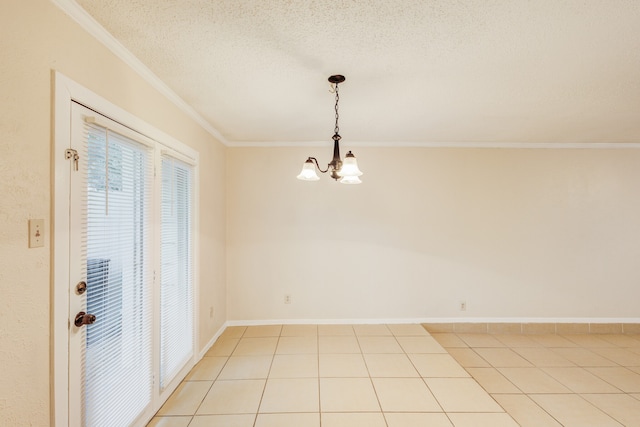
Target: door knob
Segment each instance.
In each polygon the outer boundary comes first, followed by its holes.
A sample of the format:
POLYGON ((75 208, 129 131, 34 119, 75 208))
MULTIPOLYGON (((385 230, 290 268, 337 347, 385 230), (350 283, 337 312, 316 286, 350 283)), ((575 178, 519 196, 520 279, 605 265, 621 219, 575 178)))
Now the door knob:
POLYGON ((80 312, 76 315, 74 323, 77 327, 79 327, 83 325, 93 324, 96 320, 96 316, 91 314, 88 314, 84 312, 80 312))

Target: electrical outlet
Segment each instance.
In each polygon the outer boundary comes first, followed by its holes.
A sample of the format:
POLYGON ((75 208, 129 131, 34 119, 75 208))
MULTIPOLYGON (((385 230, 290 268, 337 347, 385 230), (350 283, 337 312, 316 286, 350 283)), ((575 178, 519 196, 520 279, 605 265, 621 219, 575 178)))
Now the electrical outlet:
POLYGON ((467 305, 466 301, 460 301, 460 303, 459 307, 460 311, 466 311, 467 309, 467 305))
POLYGON ((284 297, 284 304, 291 304, 292 300, 291 295, 289 294, 285 294, 284 297))
POLYGON ((35 248, 44 246, 44 219, 30 219, 28 223, 29 225, 29 248, 35 248))

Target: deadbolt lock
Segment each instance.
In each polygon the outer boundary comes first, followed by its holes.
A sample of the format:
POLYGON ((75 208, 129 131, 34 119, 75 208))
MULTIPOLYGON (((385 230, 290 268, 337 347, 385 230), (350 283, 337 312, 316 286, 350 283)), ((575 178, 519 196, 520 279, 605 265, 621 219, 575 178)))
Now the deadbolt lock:
POLYGON ((79 295, 81 295, 85 293, 87 289, 87 283, 84 281, 80 281, 76 286, 76 293, 79 295))

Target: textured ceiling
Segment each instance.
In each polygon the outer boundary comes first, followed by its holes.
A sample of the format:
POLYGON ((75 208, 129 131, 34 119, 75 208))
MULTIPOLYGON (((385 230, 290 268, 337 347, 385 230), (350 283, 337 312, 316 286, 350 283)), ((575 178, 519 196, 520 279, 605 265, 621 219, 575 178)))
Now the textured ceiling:
POLYGON ((76 2, 231 143, 303 143, 332 140, 334 99, 326 78, 332 74, 344 74, 348 80, 340 86, 340 125, 343 142, 386 144, 411 143, 549 143, 640 142, 640 1, 634 0, 186 0, 78 0, 76 2))

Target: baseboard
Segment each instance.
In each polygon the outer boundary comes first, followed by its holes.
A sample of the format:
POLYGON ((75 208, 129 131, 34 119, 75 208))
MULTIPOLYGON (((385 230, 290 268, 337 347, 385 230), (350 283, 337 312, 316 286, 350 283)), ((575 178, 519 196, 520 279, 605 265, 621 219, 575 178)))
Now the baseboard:
MULTIPOLYGON (((480 333, 508 333, 512 334, 551 333, 567 334, 572 333, 640 333, 640 318, 395 318, 391 319, 271 319, 249 320, 228 320, 224 326, 250 326, 273 325, 306 324, 423 324, 429 332, 480 333)), ((212 343, 218 338, 214 337, 212 343)))
POLYGON ((316 325, 325 324, 329 325, 332 324, 414 324, 425 323, 425 318, 407 318, 381 319, 376 319, 272 319, 250 320, 228 320, 227 322, 229 326, 251 326, 274 325, 289 325, 296 324, 301 325, 318 324, 316 325))
POLYGON ((208 342, 198 355, 198 359, 196 363, 201 360, 204 356, 210 349, 228 326, 230 326, 228 321, 226 322, 225 322, 208 342))

